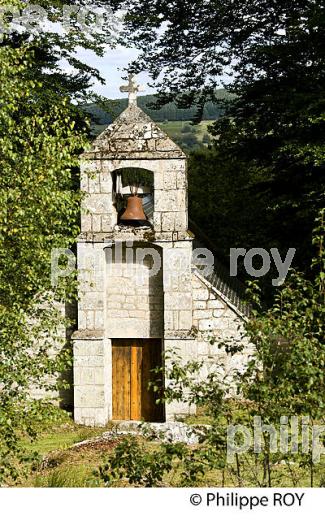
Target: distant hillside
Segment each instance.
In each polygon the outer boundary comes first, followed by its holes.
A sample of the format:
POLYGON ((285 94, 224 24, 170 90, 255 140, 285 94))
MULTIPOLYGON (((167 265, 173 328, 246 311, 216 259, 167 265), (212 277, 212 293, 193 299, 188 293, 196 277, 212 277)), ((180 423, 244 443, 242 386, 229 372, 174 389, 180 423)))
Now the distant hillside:
MULTIPOLYGON (((175 103, 169 103, 157 110, 152 109, 147 106, 155 102, 155 95, 138 96, 138 104, 155 122, 180 121, 188 121, 192 119, 196 112, 195 106, 188 109, 181 109, 177 107, 175 103)), ((83 109, 91 115, 96 125, 106 125, 112 122, 127 106, 128 101, 127 98, 112 100, 111 103, 110 114, 94 104, 85 105, 83 109)), ((216 120, 222 113, 222 107, 217 103, 207 102, 204 108, 203 116, 203 120, 216 120)), ((229 94, 223 89, 219 89, 217 92, 220 100, 230 98, 229 94)))

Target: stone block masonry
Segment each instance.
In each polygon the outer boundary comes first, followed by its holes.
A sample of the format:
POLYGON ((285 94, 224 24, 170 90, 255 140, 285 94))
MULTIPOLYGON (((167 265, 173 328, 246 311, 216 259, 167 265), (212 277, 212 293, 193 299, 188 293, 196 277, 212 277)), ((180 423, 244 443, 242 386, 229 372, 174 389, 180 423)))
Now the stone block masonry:
POLYGON ((105 426, 111 416, 111 401, 109 397, 111 392, 111 354, 110 341, 99 334, 87 334, 76 333, 74 339, 74 418, 76 422, 89 426, 105 426))
MULTIPOLYGON (((106 302, 105 329, 108 336, 114 338, 162 338, 164 333, 164 301, 162 268, 154 276, 152 271, 154 267, 152 258, 149 254, 143 258, 143 262, 137 264, 137 246, 131 248, 124 248, 120 259, 113 258, 113 261, 107 262, 106 302), (132 262, 126 261, 127 253, 132 262)), ((142 250, 150 246, 146 243, 139 246, 142 250)), ((110 257, 114 256, 115 251, 113 247, 110 257)), ((160 258, 159 248, 154 248, 160 258)))
POLYGON ((192 273, 193 297, 193 326, 197 331, 197 359, 203 361, 203 366, 200 376, 204 379, 210 371, 215 371, 220 374, 220 378, 225 378, 229 382, 233 381, 234 371, 238 369, 243 369, 247 362, 249 357, 253 352, 253 348, 248 339, 245 333, 244 322, 244 317, 233 307, 218 294, 217 291, 210 287, 200 275, 192 273), (244 350, 233 355, 227 353, 224 345, 229 342, 236 345, 240 344, 244 346, 244 350))
MULTIPOLYGON (((192 235, 188 230, 187 171, 186 154, 136 105, 137 84, 130 76, 128 85, 121 90, 129 93, 129 107, 93 141, 91 148, 81 156, 81 189, 84 195, 81 206, 81 232, 77 244, 78 267, 78 330, 73 334, 74 352, 73 374, 74 378, 74 417, 76 422, 90 426, 104 426, 112 417, 113 404, 112 343, 119 338, 128 349, 128 340, 148 340, 146 345, 162 346, 166 357, 162 368, 165 375, 165 387, 169 384, 168 369, 172 360, 168 355, 173 352, 183 362, 202 360, 203 366, 200 376, 205 378, 210 370, 219 370, 221 376, 243 366, 249 352, 249 344, 242 355, 229 356, 221 345, 224 340, 233 338, 239 340, 243 327, 243 316, 198 274, 192 273, 192 235), (153 227, 124 227, 118 224, 116 182, 118 170, 131 168, 147 170, 153 176, 153 227), (151 250, 159 260, 160 269, 154 273, 152 256, 145 253, 151 250), (212 336, 216 340, 213 345, 209 340, 212 336)), ((137 394, 131 397, 131 380, 136 381, 133 370, 140 376, 141 371, 134 360, 126 363, 116 358, 114 349, 114 374, 127 374, 125 379, 119 379, 123 396, 130 405, 121 407, 127 421, 131 416, 131 403, 138 411, 143 389, 134 384, 137 394)), ((195 412, 195 407, 189 406, 185 399, 181 402, 165 403, 166 420, 195 412)), ((159 358, 161 353, 151 351, 145 360, 148 366, 159 358)), ((115 407, 118 399, 114 390, 115 407)))
MULTIPOLYGON (((112 372, 112 342, 116 339, 158 339, 147 344, 163 345, 167 364, 162 366, 168 386, 169 353, 175 351, 182 361, 204 360, 202 376, 215 366, 219 368, 222 363, 230 370, 238 362, 228 358, 224 350, 211 345, 208 337, 212 334, 220 343, 223 338, 238 334, 237 327, 241 327, 243 318, 200 277, 192 274, 192 237, 188 230, 187 170, 185 153, 136 105, 137 84, 130 76, 128 85, 123 87, 123 92, 129 92, 129 107, 93 141, 91 148, 82 155, 81 174, 81 189, 84 193, 81 210, 81 232, 78 245, 79 290, 78 299, 78 329, 74 335, 74 401, 76 422, 87 425, 104 425, 112 416, 113 403, 112 372), (126 168, 143 169, 153 174, 153 228, 124 228, 118 224, 116 182, 117 171, 126 168), (141 255, 141 261, 135 253, 146 252, 151 247, 161 264, 158 272, 152 273, 153 264, 150 255, 141 255), (121 257, 116 253, 122 249, 121 257)), ((196 412, 185 400, 165 404, 166 420, 173 420, 178 416, 196 412)), ((125 381, 130 381, 128 364, 119 363, 120 371, 127 374, 125 381)), ((130 402, 138 404, 139 390, 137 396, 133 396, 130 402)), ((126 406, 122 414, 132 415, 126 406)), ((127 387, 125 395, 128 401, 130 393, 127 387)), ((138 367, 132 361, 131 368, 138 367)))
POLYGON ((162 238, 168 238, 171 233, 187 233, 188 224, 187 207, 187 179, 185 158, 169 158, 167 171, 164 160, 137 159, 133 160, 110 160, 94 159, 81 162, 81 188, 85 195, 81 206, 81 233, 114 233, 117 222, 117 214, 113 184, 113 172, 121 168, 137 167, 152 171, 154 182, 154 232, 162 234, 162 238))

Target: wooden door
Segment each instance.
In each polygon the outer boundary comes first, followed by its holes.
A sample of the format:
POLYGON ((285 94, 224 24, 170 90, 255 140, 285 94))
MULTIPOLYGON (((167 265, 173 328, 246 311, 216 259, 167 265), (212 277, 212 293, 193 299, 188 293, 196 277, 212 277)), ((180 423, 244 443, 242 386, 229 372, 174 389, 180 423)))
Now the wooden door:
POLYGON ((113 419, 120 420, 142 420, 158 422, 163 420, 163 405, 155 402, 158 397, 161 396, 161 385, 162 373, 155 374, 151 371, 157 367, 161 367, 162 362, 161 339, 116 339, 112 341, 112 363, 113 419), (147 387, 150 382, 154 382, 158 386, 159 390, 155 392, 147 387))

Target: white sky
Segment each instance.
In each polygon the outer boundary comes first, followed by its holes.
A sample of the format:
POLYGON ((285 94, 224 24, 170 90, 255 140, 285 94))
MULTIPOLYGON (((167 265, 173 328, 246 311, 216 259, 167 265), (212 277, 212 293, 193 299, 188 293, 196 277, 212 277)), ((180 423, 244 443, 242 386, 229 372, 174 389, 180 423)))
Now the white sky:
MULTIPOLYGON (((129 63, 137 57, 138 51, 135 49, 118 46, 113 50, 110 45, 106 45, 106 54, 102 57, 98 56, 92 51, 81 48, 77 48, 76 53, 76 58, 85 63, 99 70, 100 74, 105 81, 105 85, 99 82, 94 80, 92 90, 99 94, 111 99, 127 97, 118 90, 121 85, 126 84, 126 80, 122 80, 122 76, 126 76, 124 69, 129 63)), ((54 31, 61 35, 64 31, 62 23, 54 23, 46 19, 46 11, 45 14, 45 20, 41 19, 36 27, 36 34, 40 31, 54 31)), ((137 81, 146 88, 143 94, 151 94, 156 91, 148 86, 149 78, 147 73, 142 73, 137 76, 137 81)), ((65 59, 61 59, 61 69, 70 72, 75 70, 65 59)), ((117 18, 116 26, 118 30, 122 14, 122 10, 120 14, 117 18)))
MULTIPOLYGON (((119 91, 119 86, 126 84, 125 80, 122 80, 122 76, 125 76, 125 72, 123 72, 123 68, 127 66, 129 62, 137 57, 137 51, 134 49, 128 49, 123 47, 119 47, 115 49, 107 48, 106 54, 102 57, 97 56, 94 52, 82 49, 77 54, 78 58, 85 63, 98 69, 101 75, 107 83, 103 85, 97 81, 95 81, 92 89, 97 93, 111 99, 126 97, 126 94, 119 91)), ((148 86, 149 78, 146 73, 142 73, 137 76, 137 81, 145 87, 145 91, 140 95, 151 94, 156 91, 148 86)))

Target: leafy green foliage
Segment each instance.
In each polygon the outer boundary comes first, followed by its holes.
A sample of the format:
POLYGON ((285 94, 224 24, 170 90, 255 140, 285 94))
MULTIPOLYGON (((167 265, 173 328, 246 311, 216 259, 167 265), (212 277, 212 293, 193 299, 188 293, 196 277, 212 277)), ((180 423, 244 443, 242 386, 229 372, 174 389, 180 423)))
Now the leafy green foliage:
POLYGON ((123 439, 117 446, 112 454, 104 465, 99 467, 99 471, 96 474, 107 486, 111 486, 125 478, 131 485, 147 487, 153 487, 158 485, 162 482, 164 475, 172 470, 174 460, 182 460, 187 450, 183 444, 179 443, 174 444, 168 443, 162 443, 159 448, 151 451, 146 450, 139 439, 131 436, 123 439))
MULTIPOLYGON (((323 479, 313 460, 311 443, 307 453, 300 448, 283 453, 279 448, 275 451, 271 448, 270 434, 263 430, 263 441, 259 451, 250 446, 246 453, 235 453, 235 464, 228 460, 227 428, 232 425, 244 425, 253 438, 255 420, 257 416, 263 425, 271 425, 279 436, 282 416, 309 417, 310 426, 323 422, 325 401, 324 370, 325 366, 324 345, 325 302, 324 279, 324 212, 322 211, 317 219, 313 237, 316 252, 313 264, 314 276, 312 280, 308 280, 298 273, 292 272, 290 278, 283 287, 276 290, 273 306, 264 312, 260 304, 260 292, 255 283, 251 283, 249 291, 255 307, 251 320, 247 322, 245 334, 254 346, 254 351, 243 370, 238 371, 235 381, 240 398, 236 405, 229 397, 229 391, 234 391, 233 384, 223 379, 216 369, 203 379, 199 376, 202 364, 194 361, 185 364, 175 351, 168 354, 167 387, 164 393, 164 401, 187 401, 204 409, 207 426, 198 430, 201 442, 191 450, 179 447, 173 452, 168 451, 168 459, 164 444, 161 452, 151 452, 135 440, 124 442, 100 470, 99 477, 109 484, 123 477, 131 484, 144 485, 158 485, 171 459, 182 468, 182 485, 193 485, 198 477, 217 469, 234 478, 237 485, 269 486, 280 485, 285 476, 295 487, 302 483, 308 468, 310 477, 309 484, 315 486, 315 475, 317 470, 318 485, 323 485, 323 479), (135 469, 139 467, 143 468, 140 474, 135 469)), ((230 338, 229 356, 242 349, 241 341, 234 343, 230 338)), ((215 348, 224 349, 227 343, 214 341, 210 339, 215 348)))
POLYGON ((63 318, 62 307, 72 293, 72 285, 63 285, 53 290, 50 283, 51 249, 55 247, 69 247, 78 233, 78 219, 80 196, 76 189, 77 181, 76 170, 78 154, 85 144, 85 127, 76 131, 74 117, 75 110, 66 97, 48 96, 46 112, 42 101, 44 97, 43 83, 33 78, 33 61, 35 54, 27 44, 14 49, 9 46, 0 47, 2 78, 0 89, 0 137, 1 155, 0 206, 1 222, 0 245, 0 327, 1 331, 0 352, 0 481, 15 479, 19 476, 18 463, 25 455, 18 441, 24 432, 33 437, 35 431, 32 423, 53 412, 44 403, 31 400, 30 395, 31 388, 43 388, 49 391, 57 389, 56 378, 69 364, 70 354, 65 345, 64 326, 68 324, 63 318))
MULTIPOLYGON (((54 412, 48 401, 58 394, 62 395, 67 386, 63 376, 71 364, 71 350, 65 335, 71 325, 70 320, 64 318, 64 309, 74 295, 75 280, 65 281, 54 289, 50 283, 51 250, 57 247, 64 248, 72 246, 79 231, 79 211, 80 203, 78 157, 87 144, 89 130, 85 115, 74 102, 89 102, 92 94, 88 91, 93 77, 102 82, 97 70, 76 58, 75 50, 80 48, 93 50, 97 55, 102 55, 107 45, 115 46, 116 38, 105 24, 101 29, 86 31, 75 21, 73 31, 57 31, 57 25, 43 24, 41 31, 10 33, 0 41, 1 74, 0 97, 0 167, 1 171, 0 188, 0 330, 0 483, 9 482, 20 477, 20 464, 26 455, 25 448, 19 441, 26 434, 34 439, 36 432, 35 424, 50 420, 54 412), (33 390, 47 391, 48 400, 36 401, 30 397, 33 390), (66 66, 62 70, 62 59, 66 66)), ((44 0, 37 4, 46 9, 48 19, 56 24, 61 24, 65 2, 44 0)), ((25 3, 14 0, 10 4, 24 10, 25 3)), ((98 0, 92 7, 105 7, 108 3, 98 0)), ((79 9, 84 6, 84 1, 69 2, 79 9)))
POLYGON ((225 257, 230 247, 278 247, 281 253, 291 247, 297 248, 295 266, 307 273, 311 259, 309 246, 313 223, 319 209, 324 206, 324 146, 325 68, 323 47, 324 31, 324 9, 318 2, 301 0, 274 1, 264 0, 253 3, 249 0, 201 1, 193 3, 184 0, 173 2, 173 9, 168 9, 169 2, 154 1, 149 3, 127 0, 128 9, 126 32, 131 43, 141 50, 140 56, 131 66, 131 70, 148 70, 160 91, 160 105, 176 100, 181 107, 198 107, 197 119, 202 118, 202 110, 207 99, 214 100, 221 78, 227 77, 226 92, 234 97, 224 103, 225 114, 213 125, 214 149, 209 154, 195 153, 191 161, 192 185, 190 201, 194 219, 218 242, 225 257))

